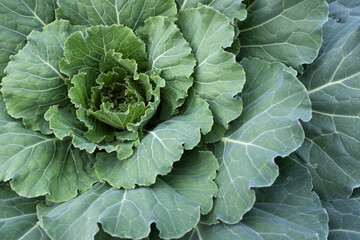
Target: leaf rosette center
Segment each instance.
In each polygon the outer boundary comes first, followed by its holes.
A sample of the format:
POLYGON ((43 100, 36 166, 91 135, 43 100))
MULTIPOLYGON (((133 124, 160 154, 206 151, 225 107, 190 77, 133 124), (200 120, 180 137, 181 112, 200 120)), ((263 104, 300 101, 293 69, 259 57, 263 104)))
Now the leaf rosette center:
MULTIPOLYGON (((131 29, 120 25, 112 26, 97 26, 89 27, 71 34, 65 43, 64 50, 64 57, 60 64, 60 71, 69 77, 68 85, 69 89, 68 94, 77 111, 73 111, 73 118, 77 118, 87 129, 83 136, 91 143, 100 145, 118 141, 113 150, 119 151, 121 143, 137 141, 142 135, 142 129, 155 114, 160 103, 160 88, 165 87, 165 81, 159 76, 159 72, 148 68, 145 43, 135 35, 131 29)), ((51 107, 47 114, 48 118, 53 111, 51 107)))

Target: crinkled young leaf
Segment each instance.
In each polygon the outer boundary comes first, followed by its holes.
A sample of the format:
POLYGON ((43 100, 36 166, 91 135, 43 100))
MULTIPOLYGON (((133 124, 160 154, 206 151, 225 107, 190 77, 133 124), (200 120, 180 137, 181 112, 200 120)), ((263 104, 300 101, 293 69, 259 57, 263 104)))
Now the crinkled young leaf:
POLYGON ((199 224, 194 231, 181 238, 181 240, 199 240, 203 239, 210 240, 219 240, 217 239, 231 240, 235 239, 242 240, 273 240, 286 239, 301 240, 305 239, 320 240, 326 240, 328 233, 328 218, 326 212, 322 207, 318 197, 312 190, 311 178, 309 172, 299 164, 289 159, 282 159, 277 162, 280 168, 280 176, 271 187, 261 188, 256 191, 256 202, 253 208, 245 215, 243 220, 239 223, 234 225, 228 225, 223 223, 210 226, 199 224))
POLYGON ((134 80, 139 78, 138 71, 138 66, 137 62, 133 59, 124 59, 123 54, 120 52, 115 52, 115 49, 111 49, 103 56, 99 65, 100 72, 107 73, 105 72, 113 71, 115 67, 116 68, 120 68, 126 71, 128 74, 133 75, 134 80))
POLYGON ((270 61, 278 61, 292 67, 302 73, 302 64, 313 62, 318 54, 322 41, 322 25, 327 21, 328 7, 325 0, 256 0, 251 2, 248 7, 248 16, 245 21, 239 23, 240 34, 239 37, 241 45, 240 57, 256 57, 270 61))
POLYGON ((200 218, 200 212, 207 212, 211 207, 212 199, 216 192, 216 186, 212 180, 215 176, 218 165, 213 155, 209 152, 194 151, 184 155, 183 159, 174 166, 174 171, 165 178, 159 178, 155 184, 149 187, 141 187, 130 190, 121 190, 112 188, 105 184, 98 184, 76 198, 65 203, 51 207, 47 207, 43 204, 38 208, 40 223, 52 239, 92 239, 98 230, 97 223, 101 223, 104 230, 114 236, 125 238, 139 239, 149 235, 151 223, 155 222, 161 233, 161 238, 177 238, 189 231, 197 224, 200 218), (182 181, 178 181, 181 176, 182 181))
MULTIPOLYGON (((87 131, 82 135, 92 143, 99 143, 105 139, 114 139, 114 130, 110 128, 100 121, 94 118, 90 118, 87 113, 87 111, 90 107, 90 103, 89 99, 91 94, 92 87, 96 85, 96 80, 98 76, 98 71, 89 69, 81 71, 70 80, 73 85, 68 91, 68 95, 71 101, 77 109, 76 116, 79 120, 83 122, 87 128, 87 131)), ((94 146, 93 144, 86 146, 76 146, 82 148, 80 149, 86 148, 88 152, 92 153, 92 150, 94 146)), ((53 125, 51 129, 55 130, 53 125)), ((73 125, 74 123, 69 124, 73 125)), ((57 135, 56 130, 55 133, 57 135)), ((78 123, 75 124, 78 125, 78 123)))
POLYGON ((326 209, 329 216, 329 240, 356 240, 360 238, 360 197, 354 197, 356 198, 342 199, 335 200, 331 202, 323 202, 323 205, 326 209))
POLYGON ((216 181, 219 188, 219 193, 214 203, 214 207, 210 215, 206 216, 205 222, 214 223, 218 219, 231 224, 238 222, 246 212, 250 210, 255 200, 255 192, 249 188, 268 186, 272 184, 278 174, 278 168, 274 162, 275 156, 286 156, 298 148, 304 140, 304 133, 298 119, 306 121, 310 120, 311 114, 310 101, 306 90, 296 77, 296 71, 278 62, 271 63, 255 58, 250 58, 242 61, 246 74, 246 83, 241 96, 244 102, 244 110, 242 114, 232 125, 220 142, 213 145, 213 150, 220 164, 220 168, 216 181))
POLYGON ((97 178, 92 166, 94 161, 93 156, 88 154, 73 147, 70 140, 60 140, 50 136, 46 136, 23 127, 22 123, 11 118, 7 113, 2 99, 0 97, 0 179, 6 181, 11 180, 10 185, 18 194, 28 197, 34 197, 46 194, 49 200, 57 202, 69 200, 77 195, 79 191, 84 191, 90 188, 97 178))
POLYGON ((12 240, 16 239, 31 240, 47 240, 49 239, 46 234, 37 223, 38 219, 36 213, 36 205, 44 200, 37 198, 29 198, 21 197, 11 190, 7 183, 0 183, 0 235, 2 240, 12 240))
POLYGON ((195 64, 195 59, 191 52, 191 48, 190 47, 175 24, 169 20, 163 17, 154 17, 146 20, 145 25, 137 30, 136 33, 146 42, 147 46, 148 61, 151 69, 157 69, 161 70, 160 76, 166 80, 166 86, 161 90, 162 112, 162 118, 167 119, 176 112, 175 110, 184 103, 189 88, 193 85, 193 80, 189 77, 193 72, 195 64))
POLYGON ((4 75, 4 70, 10 60, 9 57, 17 53, 25 45, 27 36, 29 35, 32 30, 40 30, 55 19, 55 1, 51 0, 29 0, 25 1, 21 0, 2 0, 0 3, 0 72, 0 80, 4 75))
POLYGON ((105 74, 103 73, 99 75, 96 81, 99 85, 92 88, 92 101, 93 107, 88 110, 89 114, 104 123, 117 129, 125 130, 129 124, 139 121, 141 116, 144 114, 148 107, 145 102, 145 100, 141 94, 137 90, 136 86, 139 81, 144 81, 148 88, 143 90, 146 92, 151 92, 152 90, 149 77, 145 74, 141 74, 139 79, 135 80, 130 76, 126 76, 126 72, 120 68, 116 70, 112 71, 105 74), (111 98, 112 95, 120 99, 116 104, 119 106, 115 106, 111 98), (124 101, 126 102, 119 102, 124 101))
POLYGON ((67 87, 65 83, 66 79, 60 72, 59 67, 59 63, 63 55, 64 44, 69 35, 75 31, 79 30, 79 27, 73 27, 66 21, 62 20, 58 20, 45 26, 42 32, 34 31, 28 36, 28 42, 24 48, 16 55, 11 57, 11 61, 5 71, 7 75, 2 81, 2 91, 8 112, 12 116, 16 118, 23 118, 23 121, 27 128, 34 130, 39 130, 44 133, 51 133, 48 124, 44 118, 44 114, 50 106, 57 104, 63 106, 68 104, 67 87))
POLYGON ((115 154, 107 154, 101 153, 97 154, 96 171, 100 178, 108 182, 115 187, 134 188, 135 185, 146 186, 150 185, 154 183, 157 175, 164 175, 170 172, 172 167, 173 163, 179 160, 185 149, 188 150, 193 149, 200 141, 201 132, 202 134, 209 132, 213 123, 212 116, 207 103, 191 91, 183 108, 178 115, 158 125, 143 138, 139 146, 131 157, 122 161, 118 160, 115 154))
POLYGON ((178 22, 185 39, 189 42, 193 52, 197 61, 197 65, 194 75, 194 88, 197 94, 207 101, 214 116, 215 121, 227 128, 229 122, 237 118, 240 114, 242 110, 242 104, 241 99, 237 95, 242 89, 245 79, 244 69, 235 60, 235 56, 231 53, 224 51, 223 48, 231 46, 234 38, 234 29, 227 17, 214 9, 206 6, 195 9, 186 9, 180 12, 178 22))
POLYGON ((87 69, 83 69, 82 71, 73 76, 71 80, 72 86, 68 91, 68 95, 71 101, 77 109, 81 108, 85 109, 89 109, 91 104, 89 101, 91 98, 91 91, 94 86, 96 86, 96 79, 98 78, 99 72, 98 70, 87 69))
POLYGON ((360 183, 360 151, 359 147, 360 139, 360 62, 360 18, 350 17, 343 23, 330 20, 324 28, 326 45, 323 49, 322 54, 305 72, 300 78, 308 90, 312 102, 313 116, 312 121, 303 124, 306 136, 303 146, 293 156, 305 163, 312 174, 314 187, 319 196, 324 200, 349 197, 354 187, 358 187, 360 183))
POLYGON ((143 24, 144 21, 150 17, 157 16, 175 17, 177 11, 174 0, 148 0, 144 1, 134 0, 109 0, 105 1, 87 0, 79 0, 75 1, 71 0, 57 0, 59 7, 56 12, 58 18, 68 19, 72 24, 87 25, 89 26, 94 25, 111 25, 115 24, 119 25, 121 24, 133 29, 135 29, 143 24))
POLYGON ((62 72, 71 77, 78 73, 81 68, 89 68, 98 71, 101 60, 106 57, 110 50, 122 53, 123 59, 134 59, 139 66, 138 68, 147 67, 147 62, 145 48, 145 44, 134 34, 130 28, 123 26, 114 25, 112 26, 93 26, 88 28, 83 32, 77 32, 71 35, 66 41, 64 53, 65 59, 61 62, 60 67, 62 72))
POLYGON ((202 4, 210 6, 224 14, 233 21, 237 19, 241 21, 245 19, 247 15, 246 6, 243 2, 242 4, 243 0, 176 0, 176 1, 179 5, 179 9, 180 11, 184 9, 191 8, 195 8, 199 6, 199 4, 202 4))
POLYGON ((87 129, 83 123, 76 117, 75 109, 70 107, 66 108, 60 108, 56 105, 49 108, 45 115, 46 120, 50 122, 50 127, 58 139, 62 140, 66 137, 73 137, 72 143, 74 146, 82 150, 85 150, 90 153, 94 153, 95 149, 104 150, 109 153, 115 151, 117 152, 119 158, 126 158, 130 156, 133 152, 133 142, 126 143, 115 141, 109 143, 105 142, 96 144, 90 141, 84 137, 86 133, 87 129))
POLYGON ((130 75, 126 75, 126 71, 117 67, 114 70, 106 74, 102 73, 96 80, 98 86, 93 87, 91 90, 91 99, 88 100, 91 107, 87 111, 88 114, 114 128, 126 131, 138 131, 139 127, 143 126, 155 115, 157 108, 160 103, 160 88, 165 86, 165 80, 153 73, 149 76, 149 71, 147 74, 141 73, 134 73, 134 76, 130 75))
POLYGON ((69 97, 77 109, 77 117, 90 129, 84 135, 84 137, 95 143, 99 143, 104 139, 111 143, 115 135, 114 128, 123 131, 130 131, 134 132, 147 123, 154 115, 160 102, 160 88, 164 87, 165 81, 154 72, 142 73, 137 73, 137 65, 135 60, 123 59, 123 54, 117 53, 112 49, 103 56, 99 63, 100 70, 108 71, 110 72, 100 74, 96 71, 91 69, 83 69, 71 79, 72 86, 69 91, 69 97))
POLYGON ((96 148, 96 144, 90 142, 83 136, 87 129, 85 125, 79 120, 76 117, 75 109, 71 107, 63 108, 59 109, 59 105, 54 105, 47 111, 45 115, 45 119, 50 122, 50 127, 53 131, 55 135, 58 139, 62 140, 66 137, 71 136, 73 137, 73 142, 74 146, 78 147, 81 149, 86 149, 89 153, 93 153, 96 148))

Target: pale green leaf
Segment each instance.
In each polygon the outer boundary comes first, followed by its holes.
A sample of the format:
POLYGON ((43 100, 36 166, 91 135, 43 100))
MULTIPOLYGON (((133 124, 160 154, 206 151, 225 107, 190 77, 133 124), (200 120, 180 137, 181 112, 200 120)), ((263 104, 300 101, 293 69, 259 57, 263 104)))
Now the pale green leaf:
POLYGON ((155 16, 163 16, 174 17, 176 14, 176 5, 174 0, 117 0, 98 1, 96 0, 79 0, 75 1, 71 0, 58 0, 59 9, 56 10, 57 17, 69 20, 72 24, 87 25, 111 25, 115 24, 119 25, 121 24, 133 29, 135 29, 143 24, 144 21, 150 17, 155 16))
POLYGON ((101 60, 106 57, 110 50, 122 53, 122 57, 125 59, 134 59, 139 66, 139 68, 147 68, 147 62, 145 48, 145 44, 139 39, 135 35, 130 28, 123 26, 112 25, 114 26, 93 26, 88 28, 83 32, 77 32, 71 35, 66 41, 64 53, 65 59, 61 62, 60 67, 62 72, 71 77, 78 73, 79 70, 83 68, 89 68, 98 71, 101 60))
POLYGON ((11 118, 6 112, 2 99, 0 99, 0 179, 6 181, 11 180, 10 185, 18 194, 28 197, 33 197, 46 195, 49 200, 58 202, 68 200, 76 196, 79 191, 84 191, 90 188, 97 179, 92 166, 94 161, 93 156, 89 155, 85 152, 74 148, 70 140, 65 140, 61 141, 53 137, 43 135, 23 127, 22 123, 11 118))
MULTIPOLYGON (((87 109, 89 109, 91 100, 90 101, 91 91, 92 87, 95 86, 96 82, 99 72, 95 70, 86 70, 88 71, 83 71, 74 76, 71 80, 71 83, 74 85, 68 90, 68 95, 71 101, 77 109, 76 116, 79 120, 83 122, 87 128, 87 131, 82 135, 92 143, 99 143, 105 139, 110 139, 111 141, 114 137, 114 129, 109 128, 106 124, 94 118, 91 118, 87 113, 87 109)), ((87 149, 88 152, 92 153, 94 148, 93 144, 88 145, 84 146, 77 145, 78 147, 87 149)), ((55 130, 55 134, 59 137, 59 136, 55 130)), ((73 123, 69 124, 73 126, 73 123)))
POLYGON ((192 91, 186 101, 183 108, 178 115, 158 125, 145 136, 142 140, 139 147, 135 150, 133 155, 127 159, 121 161, 117 159, 116 154, 111 154, 101 153, 97 154, 96 170, 100 178, 108 182, 115 187, 123 187, 127 189, 136 187, 134 185, 147 186, 154 183, 157 175, 164 175, 170 172, 172 167, 173 163, 179 160, 185 149, 188 150, 193 149, 200 141, 201 132, 204 134, 210 131, 213 122, 211 113, 206 102, 196 95, 192 91))
POLYGON ((74 146, 82 150, 85 150, 90 153, 94 153, 95 149, 104 150, 109 153, 115 151, 118 153, 118 156, 122 156, 121 158, 127 157, 131 156, 133 152, 132 148, 134 143, 126 143, 114 141, 109 143, 105 142, 100 143, 96 144, 90 141, 85 137, 87 129, 83 123, 76 117, 75 109, 70 107, 66 108, 60 108, 56 105, 49 108, 45 115, 46 120, 50 122, 50 127, 58 139, 62 140, 66 137, 73 137, 72 143, 74 146))
POLYGON ((312 121, 303 124, 306 136, 303 146, 298 150, 294 156, 305 164, 312 174, 314 187, 316 191, 322 199, 327 200, 349 197, 354 187, 358 187, 360 183, 360 136, 359 132, 360 126, 360 46, 360 18, 350 17, 343 23, 330 20, 324 28, 326 46, 322 49, 322 54, 305 72, 300 78, 308 90, 312 102, 313 116, 312 121))
POLYGON ((220 142, 214 145, 213 150, 220 163, 220 167, 216 182, 219 187, 219 193, 214 203, 214 207, 210 215, 206 217, 205 222, 214 223, 218 219, 231 224, 238 222, 246 212, 250 210, 255 200, 255 193, 251 188, 271 185, 278 174, 278 168, 274 162, 275 156, 286 156, 298 148, 304 140, 304 133, 298 119, 308 121, 311 116, 310 100, 304 87, 295 76, 295 71, 278 62, 271 63, 255 58, 245 59, 240 63, 244 66, 247 80, 241 96, 244 102, 244 110, 242 114, 232 125, 220 142))
POLYGON ((125 70, 128 74, 133 75, 134 80, 139 78, 137 70, 138 66, 135 60, 133 59, 125 59, 123 58, 123 54, 120 52, 115 52, 115 50, 114 49, 110 49, 106 55, 102 58, 100 63, 99 66, 100 72, 107 72, 111 71, 115 68, 121 68, 125 70))
POLYGON ((89 116, 88 116, 87 112, 84 108, 80 107, 76 112, 76 114, 77 118, 85 124, 88 129, 88 130, 84 135, 87 139, 94 143, 99 143, 104 140, 107 141, 112 141, 114 138, 114 129, 110 128, 100 121, 89 116))
POLYGON ((190 8, 194 8, 198 7, 199 4, 202 4, 210 6, 224 14, 233 21, 237 19, 241 21, 245 19, 247 15, 246 6, 243 2, 242 4, 243 0, 176 0, 180 7, 180 11, 184 9, 190 8))
POLYGON ((129 124, 136 123, 148 108, 143 97, 139 92, 138 82, 143 80, 145 84, 148 83, 148 89, 140 89, 144 92, 151 92, 151 88, 149 76, 141 73, 139 79, 135 80, 131 76, 126 76, 126 71, 119 69, 106 73, 100 74, 96 80, 99 85, 92 88, 92 99, 94 107, 89 109, 88 113, 92 116, 108 125, 121 130, 125 130, 129 124), (116 94, 117 96, 116 107, 110 96, 116 94))
POLYGON ((185 39, 189 42, 197 61, 196 69, 194 75, 194 88, 197 94, 207 101, 214 116, 214 121, 227 128, 229 122, 237 118, 240 114, 242 110, 242 104, 241 99, 237 95, 242 89, 245 79, 244 69, 237 63, 233 54, 223 50, 223 48, 231 46, 234 38, 234 29, 226 16, 211 8, 206 6, 195 9, 185 9, 179 13, 179 24, 185 39))
POLYGON ((353 197, 355 198, 343 199, 338 199, 331 202, 323 202, 323 205, 326 209, 329 216, 329 240, 356 240, 360 239, 360 197, 353 197))
POLYGON ((48 125, 43 116, 49 107, 55 104, 64 105, 69 104, 67 93, 66 79, 60 72, 59 67, 59 63, 63 55, 64 44, 69 35, 73 32, 79 29, 79 27, 73 27, 66 21, 62 20, 58 20, 44 27, 43 32, 33 31, 28 37, 28 43, 19 53, 11 57, 11 61, 5 71, 7 75, 2 81, 2 91, 8 112, 12 116, 16 118, 23 118, 26 127, 46 133, 51 133, 48 125))
POLYGON ((155 113, 160 102, 160 88, 165 86, 165 81, 153 72, 142 73, 138 74, 136 60, 123 59, 123 53, 115 53, 113 49, 107 52, 101 59, 99 65, 102 70, 110 72, 104 73, 100 73, 95 70, 87 69, 81 69, 79 73, 73 76, 71 80, 72 86, 69 91, 69 97, 77 109, 77 116, 90 130, 83 135, 94 143, 99 143, 104 140, 110 142, 113 140, 116 129, 127 131, 136 131, 147 123, 155 113))
POLYGON ((0 183, 0 235, 2 240, 12 240, 16 239, 29 240, 47 240, 49 239, 46 234, 37 223, 38 219, 36 213, 36 207, 38 203, 43 202, 40 198, 33 198, 31 199, 19 196, 14 192, 10 188, 7 183, 0 183))
POLYGON ((0 80, 4 75, 4 70, 10 60, 9 57, 17 53, 25 45, 27 36, 29 35, 32 30, 40 30, 55 19, 55 1, 51 0, 29 0, 25 1, 21 0, 2 0, 0 3, 0 80))
MULTIPOLYGON (((312 190, 311 178, 309 172, 303 167, 290 159, 282 159, 277 162, 280 168, 280 175, 276 181, 271 187, 261 188, 256 191, 256 202, 253 208, 246 214, 241 222, 234 225, 229 225, 222 223, 210 226, 199 224, 194 231, 181 238, 181 240, 216 240, 220 239, 229 240, 294 240, 326 240, 328 233, 328 218, 325 209, 322 208, 319 198, 312 190)), ((347 238, 341 238, 342 240, 347 238)))
POLYGON ((189 77, 193 72, 195 64, 195 58, 191 53, 191 49, 189 45, 185 40, 176 25, 169 20, 163 17, 154 17, 146 20, 145 25, 137 30, 136 33, 146 42, 147 46, 148 60, 150 68, 161 70, 160 76, 166 81, 166 85, 161 91, 161 98, 163 107, 161 112, 162 118, 167 119, 174 114, 176 109, 184 103, 189 88, 193 85, 193 80, 189 77))
POLYGON ((112 235, 117 237, 137 239, 148 236, 150 231, 150 224, 154 222, 161 233, 161 238, 175 238, 180 237, 193 228, 198 222, 200 218, 200 212, 207 212, 211 207, 213 197, 217 189, 213 181, 218 165, 213 155, 209 152, 194 151, 184 155, 182 160, 174 165, 174 170, 165 179, 159 178, 154 185, 147 187, 141 187, 130 190, 121 190, 112 188, 105 184, 98 184, 78 197, 65 203, 52 207, 40 206, 39 211, 40 223, 52 239, 75 239, 79 240, 92 239, 98 230, 97 223, 101 223, 104 230, 112 235))
POLYGON ((253 0, 248 7, 248 15, 247 19, 239 24, 240 33, 239 37, 241 44, 240 57, 256 57, 270 61, 278 61, 292 67, 298 71, 303 72, 302 65, 313 62, 318 54, 322 41, 322 25, 327 21, 328 7, 325 0, 253 0))

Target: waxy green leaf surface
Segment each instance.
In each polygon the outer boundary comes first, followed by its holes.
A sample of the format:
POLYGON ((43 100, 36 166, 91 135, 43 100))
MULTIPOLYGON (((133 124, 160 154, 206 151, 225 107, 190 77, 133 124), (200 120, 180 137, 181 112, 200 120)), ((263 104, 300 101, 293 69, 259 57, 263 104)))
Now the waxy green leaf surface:
POLYGON ((338 21, 331 19, 324 27, 324 45, 322 49, 322 53, 316 61, 308 67, 306 71, 300 78, 308 90, 312 104, 313 116, 311 122, 302 124, 307 135, 303 145, 294 156, 305 164, 312 174, 315 189, 322 199, 327 200, 350 197, 353 188, 360 186, 360 136, 359 132, 360 126, 360 57, 360 17, 344 15, 340 12, 336 13, 339 17, 338 21))
POLYGON ((308 121, 311 116, 310 101, 305 88, 295 76, 295 71, 278 62, 271 63, 251 57, 241 62, 245 70, 247 81, 241 96, 244 102, 244 110, 242 114, 232 125, 220 142, 214 144, 212 148, 215 155, 219 161, 220 166, 216 182, 219 187, 219 193, 214 203, 214 207, 210 214, 204 218, 206 223, 214 223, 219 219, 227 223, 234 224, 241 220, 242 216, 251 209, 255 201, 255 192, 249 188, 268 186, 272 184, 278 174, 278 168, 274 162, 275 156, 286 156, 298 148, 303 143, 304 133, 298 119, 308 121))
POLYGON ((116 237, 137 239, 148 236, 151 222, 155 222, 161 233, 161 238, 176 238, 180 237, 193 228, 200 219, 200 213, 207 213, 211 207, 213 197, 218 189, 212 180, 218 167, 217 162, 211 152, 194 151, 185 153, 182 160, 175 164, 173 172, 167 175, 166 179, 158 178, 155 184, 149 187, 141 187, 130 190, 121 190, 110 187, 106 184, 96 184, 88 191, 76 198, 65 203, 52 207, 40 206, 39 211, 40 222, 51 238, 57 239, 66 239, 73 238, 81 240, 92 239, 98 230, 97 223, 101 223, 105 231, 116 237))
POLYGON ((271 187, 260 188, 256 190, 256 202, 253 208, 246 214, 241 222, 233 225, 229 225, 222 223, 210 226, 199 224, 192 232, 180 239, 183 240, 199 240, 203 239, 210 240, 216 240, 220 239, 229 240, 237 239, 242 240, 270 240, 289 239, 300 240, 304 239, 319 240, 326 240, 328 233, 328 218, 325 209, 322 208, 319 198, 312 190, 311 178, 307 169, 290 159, 279 159, 277 162, 280 168, 280 175, 271 187))
POLYGON ((237 19, 241 21, 245 19, 247 15, 246 6, 243 2, 242 4, 243 0, 176 0, 176 1, 179 5, 179 9, 180 11, 184 9, 191 8, 195 8, 201 5, 198 4, 202 4, 210 6, 224 14, 233 21, 237 19))
POLYGON ((162 112, 161 112, 164 119, 168 119, 172 114, 176 113, 176 109, 184 103, 188 90, 193 84, 193 79, 189 77, 193 72, 195 64, 195 58, 191 53, 191 49, 188 43, 186 42, 177 26, 169 20, 163 17, 155 17, 146 20, 145 25, 137 30, 136 33, 143 38, 147 45, 148 60, 150 68, 161 70, 160 76, 166 80, 166 84, 161 93, 161 98, 163 106, 162 112))
POLYGON ((24 123, 27 128, 40 131, 47 134, 51 132, 47 123, 44 118, 44 114, 50 106, 57 104, 61 106, 69 104, 67 93, 66 78, 60 71, 59 67, 59 63, 63 56, 63 50, 65 42, 69 35, 75 31, 79 30, 79 27, 71 26, 68 21, 58 20, 44 27, 43 32, 33 31, 28 37, 28 44, 17 54, 11 58, 11 61, 6 69, 7 76, 2 81, 2 86, 1 90, 5 101, 7 110, 10 115, 16 118, 22 118, 24 123))
POLYGON ((15 55, 26 43, 27 37, 32 30, 40 30, 55 19, 55 7, 56 9, 55 1, 51 0, 29 0, 25 1, 21 0, 2 0, 0 3, 0 79, 5 76, 4 70, 8 63, 11 55, 15 55))
POLYGON ((157 16, 161 16, 174 17, 176 14, 176 3, 172 0, 148 0, 144 1, 134 0, 109 0, 105 1, 89 0, 79 0, 75 1, 71 0, 57 0, 59 7, 60 8, 56 11, 57 17, 69 20, 73 24, 85 25, 89 26, 94 25, 107 25, 109 26, 115 24, 119 25, 121 24, 133 29, 135 29, 144 23, 144 21, 150 17, 157 16))
POLYGON ((341 199, 335 200, 331 202, 323 202, 323 205, 328 213, 329 217, 329 240, 355 240, 360 238, 360 198, 358 196, 347 199, 341 199))
POLYGON ((223 48, 231 46, 235 35, 234 28, 230 23, 226 16, 211 8, 206 6, 195 9, 187 9, 180 12, 178 22, 185 39, 189 42, 193 52, 197 61, 197 65, 194 75, 194 88, 197 94, 207 101, 214 116, 214 121, 228 129, 228 123, 238 117, 242 110, 242 102, 240 98, 237 94, 241 92, 245 79, 244 69, 235 60, 235 56, 231 53, 224 51, 223 48))
POLYGON ((39 198, 29 198, 21 197, 11 190, 10 186, 6 183, 0 183, 0 233, 1 239, 8 240, 20 239, 27 240, 49 240, 46 234, 37 223, 38 221, 36 210, 36 206, 41 202, 43 202, 43 200, 39 198))
POLYGON ((270 61, 278 61, 292 67, 302 73, 302 64, 307 64, 313 62, 317 55, 322 42, 322 26, 327 21, 328 7, 325 0, 255 0, 248 3, 248 18, 239 24, 240 33, 239 37, 241 45, 240 57, 256 57, 270 61))
POLYGON ((62 141, 54 137, 43 135, 37 132, 24 128, 21 122, 12 118, 7 113, 1 97, 0 100, 0 179, 4 181, 11 180, 11 186, 18 194, 28 197, 33 197, 46 195, 49 200, 57 202, 65 201, 77 196, 78 191, 84 191, 90 188, 97 179, 93 167, 94 157, 73 147, 71 141, 68 139, 62 141))
POLYGON ((206 133, 210 131, 213 121, 208 105, 205 101, 191 92, 180 114, 160 124, 155 128, 147 133, 147 134, 142 140, 139 147, 135 150, 133 155, 127 159, 123 160, 119 160, 115 154, 107 154, 99 153, 97 156, 96 170, 99 176, 115 187, 133 188, 137 185, 144 186, 148 186, 154 183, 157 175, 164 175, 170 172, 174 162, 179 161, 185 149, 188 150, 193 149, 200 141, 201 133, 206 133))

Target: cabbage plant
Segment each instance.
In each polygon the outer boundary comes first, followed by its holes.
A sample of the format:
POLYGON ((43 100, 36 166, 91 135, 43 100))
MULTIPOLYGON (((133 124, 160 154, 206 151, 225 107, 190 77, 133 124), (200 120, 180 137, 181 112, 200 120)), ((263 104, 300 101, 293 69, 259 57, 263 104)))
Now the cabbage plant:
POLYGON ((353 0, 57 0, 0 0, 0 75, 1 79, 0 116, 0 239, 275 239, 355 239, 360 236, 357 227, 360 222, 358 213, 353 224, 349 214, 360 209, 357 191, 360 181, 357 168, 359 164, 358 109, 360 3, 353 0))

